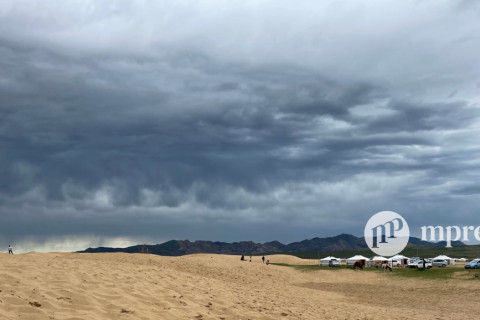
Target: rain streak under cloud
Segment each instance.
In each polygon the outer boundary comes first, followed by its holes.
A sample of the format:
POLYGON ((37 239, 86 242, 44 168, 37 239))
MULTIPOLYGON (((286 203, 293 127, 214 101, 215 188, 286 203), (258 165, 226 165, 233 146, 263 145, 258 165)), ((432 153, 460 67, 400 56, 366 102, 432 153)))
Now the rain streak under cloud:
POLYGON ((361 235, 366 221, 375 212, 391 209, 404 215, 412 229, 425 224, 478 225, 480 182, 480 94, 480 38, 480 6, 475 1, 266 1, 126 1, 5 1, 0 4, 0 246, 12 242, 20 251, 41 250, 78 250, 89 246, 152 243, 173 239, 236 241, 243 240, 288 242, 343 233, 361 235))

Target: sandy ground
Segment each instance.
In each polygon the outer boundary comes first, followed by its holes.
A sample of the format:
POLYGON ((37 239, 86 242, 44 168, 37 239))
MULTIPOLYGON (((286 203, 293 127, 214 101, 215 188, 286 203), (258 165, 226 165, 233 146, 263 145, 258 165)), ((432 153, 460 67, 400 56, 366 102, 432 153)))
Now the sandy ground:
MULTIPOLYGON (((0 254, 0 319, 231 319, 439 319, 476 318, 480 305, 480 280, 416 280, 394 277, 382 273, 350 270, 335 270, 301 271, 287 267, 262 264, 260 257, 253 257, 253 262, 241 262, 238 256, 214 255, 203 254, 180 257, 166 257, 136 254, 118 254, 29 253, 20 255, 0 254)), ((292 264, 309 264, 313 262, 289 256, 276 255, 269 257, 271 262, 280 262, 292 264)))

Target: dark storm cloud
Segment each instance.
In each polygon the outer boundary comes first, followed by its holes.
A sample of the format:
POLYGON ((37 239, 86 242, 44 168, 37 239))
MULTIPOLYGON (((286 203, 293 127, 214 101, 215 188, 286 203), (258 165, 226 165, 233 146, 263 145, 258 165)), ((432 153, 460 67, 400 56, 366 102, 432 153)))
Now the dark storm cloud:
POLYGON ((370 130, 374 132, 381 132, 404 131, 410 132, 432 130, 442 130, 455 129, 474 125, 476 120, 479 116, 479 112, 478 108, 470 106, 464 101, 458 101, 446 103, 442 102, 432 103, 426 103, 396 102, 392 103, 390 109, 395 112, 391 115, 372 121, 368 124, 370 130))
MULTIPOLYGON (((475 39, 462 43, 458 49, 444 48, 449 57, 430 55, 453 39, 466 39, 470 32, 452 27, 446 35, 440 18, 455 27, 457 6, 443 8, 443 12, 427 20, 423 15, 436 4, 398 4, 398 13, 416 5, 417 12, 410 18, 418 29, 406 40, 395 42, 413 27, 399 20, 385 23, 383 13, 391 10, 379 4, 364 12, 366 19, 351 19, 349 6, 338 9, 332 19, 330 6, 318 5, 324 20, 306 14, 310 8, 298 6, 295 13, 287 11, 292 6, 281 1, 275 8, 278 18, 254 20, 251 10, 236 2, 234 11, 222 12, 222 4, 171 7, 171 14, 183 23, 141 5, 101 4, 53 6, 38 3, 45 15, 34 15, 21 3, 1 6, 0 37, 0 212, 4 221, 1 242, 16 238, 27 250, 37 239, 47 251, 54 239, 77 239, 79 244, 69 243, 65 248, 113 243, 166 240, 172 238, 227 240, 294 240, 343 232, 360 234, 367 216, 384 209, 397 210, 418 225, 425 219, 447 221, 450 210, 472 220, 478 177, 478 106, 476 62, 464 48, 479 45, 475 39), (281 14, 305 16, 304 24, 291 23, 292 37, 286 34, 281 14), (393 28, 385 34, 375 29, 389 24, 393 28), (336 28, 349 19, 352 27, 336 28), (435 44, 430 37, 442 33, 435 44), (245 29, 253 21, 260 25, 245 29), (232 42, 233 35, 242 40, 232 42)), ((261 4, 255 11, 262 14, 273 7, 261 4)))

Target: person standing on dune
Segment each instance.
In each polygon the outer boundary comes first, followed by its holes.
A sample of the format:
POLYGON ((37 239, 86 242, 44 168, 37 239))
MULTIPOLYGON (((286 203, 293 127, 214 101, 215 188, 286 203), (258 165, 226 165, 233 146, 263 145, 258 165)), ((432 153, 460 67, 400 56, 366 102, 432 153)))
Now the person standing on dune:
POLYGON ((8 253, 13 255, 13 249, 10 244, 8 247, 8 253))

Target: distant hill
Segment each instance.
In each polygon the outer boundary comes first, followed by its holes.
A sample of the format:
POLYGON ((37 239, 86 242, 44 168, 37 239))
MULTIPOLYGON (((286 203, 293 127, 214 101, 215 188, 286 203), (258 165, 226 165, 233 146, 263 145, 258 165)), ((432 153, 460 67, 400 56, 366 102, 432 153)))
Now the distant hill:
MULTIPOLYGON (((347 234, 342 234, 337 236, 324 238, 316 237, 312 239, 295 242, 286 245, 276 241, 261 243, 257 243, 249 241, 236 242, 232 243, 205 241, 171 240, 161 244, 151 245, 137 245, 125 248, 111 248, 107 247, 89 248, 83 251, 78 251, 84 253, 117 252, 133 253, 146 252, 153 254, 168 256, 179 256, 188 254, 201 253, 251 255, 249 254, 256 254, 289 253, 296 252, 346 252, 354 250, 363 249, 368 250, 364 238, 362 238, 347 234)), ((445 242, 434 243, 423 241, 417 238, 411 237, 410 244, 419 246, 438 247, 445 246, 445 242)), ((451 242, 455 246, 465 246, 461 241, 451 242)))

